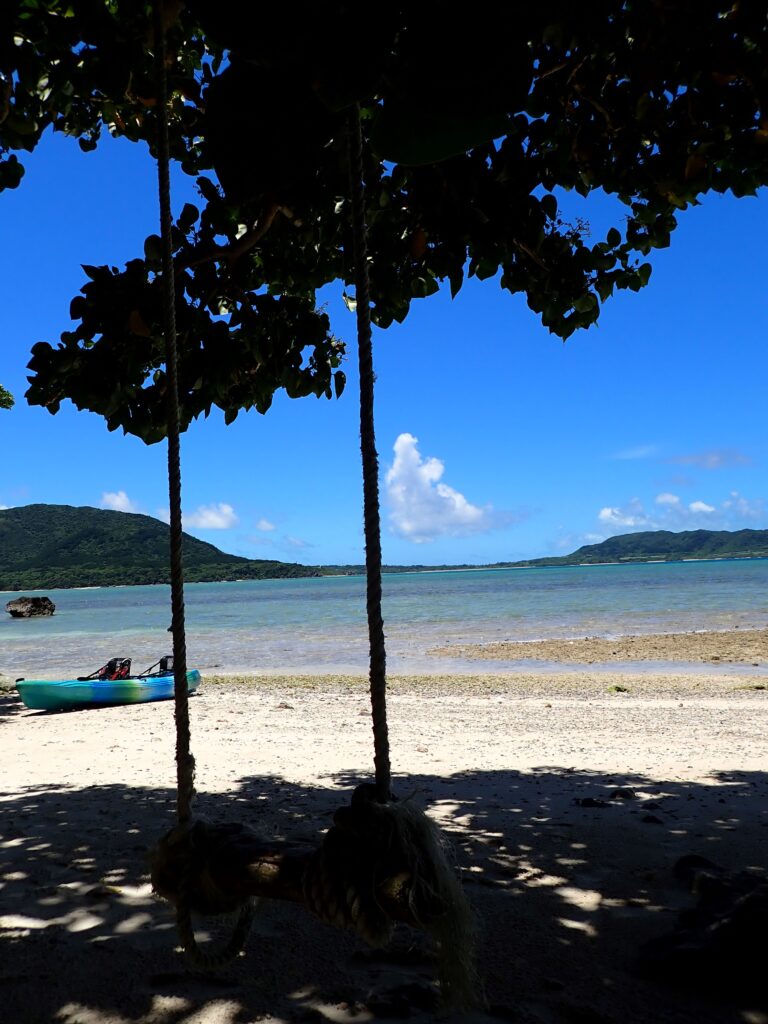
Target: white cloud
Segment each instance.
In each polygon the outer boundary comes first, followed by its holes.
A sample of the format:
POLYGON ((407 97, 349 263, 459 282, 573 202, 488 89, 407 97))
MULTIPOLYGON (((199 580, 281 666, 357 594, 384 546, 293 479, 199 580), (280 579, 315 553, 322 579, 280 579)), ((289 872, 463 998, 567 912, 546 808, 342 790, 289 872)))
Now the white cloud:
POLYGON ((582 546, 600 543, 606 539, 606 533, 600 533, 588 532, 583 534, 569 534, 558 537, 550 546, 552 549, 571 552, 582 546))
POLYGON ((284 535, 278 538, 261 534, 251 534, 243 537, 243 541, 254 549, 268 549, 285 553, 291 553, 296 550, 312 549, 317 545, 301 538, 289 535, 284 535))
POLYGON ((101 497, 100 507, 123 512, 135 513, 139 511, 139 506, 128 497, 127 493, 123 489, 116 492, 104 492, 101 497))
MULTIPOLYGON (((239 521, 232 506, 226 503, 213 503, 209 505, 201 505, 193 512, 182 512, 183 528, 210 529, 228 529, 235 526, 239 521)), ((170 512, 168 506, 156 509, 156 517, 166 523, 170 523, 170 512)))
POLYGON ((283 539, 286 544, 293 548, 302 549, 313 547, 314 545, 299 538, 288 535, 286 535, 283 539))
POLYGON ((667 461, 678 464, 695 466, 707 470, 712 470, 742 465, 749 465, 752 461, 749 457, 735 449, 715 449, 707 451, 682 455, 671 458, 667 461))
POLYGON ((603 507, 598 514, 598 520, 607 525, 624 529, 634 529, 642 527, 652 528, 652 522, 646 514, 641 502, 637 498, 633 498, 624 508, 618 507, 603 507))
POLYGON ((573 534, 567 534, 556 538, 550 545, 552 547, 556 550, 569 551, 573 550, 578 544, 573 534))
POLYGON ((712 513, 716 511, 715 507, 708 504, 702 501, 696 501, 689 503, 688 507, 691 512, 695 514, 702 513, 712 513))
POLYGON ((0 504, 0 510, 6 510, 10 507, 9 506, 2 504, 0 504))
POLYGON ((639 499, 635 498, 624 507, 606 507, 600 510, 597 517, 601 524, 620 532, 643 529, 656 530, 660 529, 676 531, 703 528, 733 530, 743 528, 745 523, 753 525, 765 523, 768 518, 768 505, 764 499, 747 499, 736 491, 732 491, 727 499, 719 504, 698 500, 685 504, 675 495, 668 493, 659 494, 654 501, 658 507, 655 514, 647 513, 639 499))
POLYGON ((762 499, 749 500, 736 491, 731 491, 729 498, 723 503, 723 507, 729 514, 734 514, 740 518, 750 520, 758 520, 763 519, 766 515, 766 502, 762 499))
POLYGON ((639 445, 632 448, 621 451, 610 457, 617 460, 637 460, 650 458, 658 454, 658 445, 652 444, 645 445, 639 445))
POLYGON ((395 459, 385 478, 391 528, 396 534, 415 543, 427 543, 439 536, 461 537, 489 531, 501 523, 494 515, 491 506, 479 507, 470 503, 462 494, 441 481, 444 470, 443 462, 433 457, 423 459, 418 449, 418 439, 409 433, 401 433, 394 443, 395 459))
POLYGON ((183 518, 183 523, 186 528, 209 529, 230 529, 239 522, 232 505, 222 502, 207 505, 201 505, 192 513, 184 513, 183 518))
POLYGON ((266 532, 270 532, 275 530, 275 525, 265 518, 261 518, 256 524, 256 529, 266 532))
POLYGON ((255 548, 273 548, 277 546, 275 540, 269 537, 265 537, 261 535, 256 535, 250 534, 244 536, 243 539, 245 543, 255 548))

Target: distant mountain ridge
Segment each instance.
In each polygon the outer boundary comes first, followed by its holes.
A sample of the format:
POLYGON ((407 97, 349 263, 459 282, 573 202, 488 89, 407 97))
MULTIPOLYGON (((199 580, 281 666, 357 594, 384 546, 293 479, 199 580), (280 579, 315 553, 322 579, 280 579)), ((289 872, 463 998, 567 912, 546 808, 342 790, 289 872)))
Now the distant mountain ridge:
POLYGON ((688 559, 727 558, 753 558, 768 557, 768 530, 745 529, 738 531, 712 531, 704 530, 673 532, 669 531, 650 531, 619 535, 596 544, 582 546, 569 555, 528 560, 510 564, 515 567, 560 566, 623 562, 676 561, 688 559))
MULTIPOLYGON (((169 583, 169 526, 147 515, 68 505, 34 504, 0 510, 0 590, 45 589, 128 584, 169 583)), ((240 579, 279 578, 320 575, 316 568, 270 560, 250 560, 226 553, 185 533, 183 553, 186 580, 190 582, 213 582, 240 579)))
MULTIPOLYGON (((0 591, 169 583, 168 525, 146 515, 93 508, 46 504, 37 504, 0 510, 0 591)), ((699 530, 682 532, 652 531, 619 535, 597 544, 583 546, 569 555, 487 565, 383 566, 384 573, 395 573, 459 569, 539 567, 717 558, 768 558, 768 530, 714 531, 699 530)), ((273 560, 251 560, 224 552, 212 545, 184 533, 184 562, 186 582, 220 582, 244 579, 271 579, 363 574, 363 565, 310 566, 273 560)))

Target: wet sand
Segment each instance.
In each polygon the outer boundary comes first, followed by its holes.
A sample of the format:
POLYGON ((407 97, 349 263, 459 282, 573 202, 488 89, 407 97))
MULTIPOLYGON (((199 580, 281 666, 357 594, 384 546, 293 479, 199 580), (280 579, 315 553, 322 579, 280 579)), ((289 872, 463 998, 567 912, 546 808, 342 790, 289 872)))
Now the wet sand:
POLYGON ((501 642, 478 645, 448 645, 432 649, 429 653, 436 656, 483 660, 525 660, 590 664, 595 663, 640 662, 644 661, 751 665, 768 668, 768 630, 731 630, 726 632, 701 632, 624 636, 611 639, 592 637, 521 642, 501 642))

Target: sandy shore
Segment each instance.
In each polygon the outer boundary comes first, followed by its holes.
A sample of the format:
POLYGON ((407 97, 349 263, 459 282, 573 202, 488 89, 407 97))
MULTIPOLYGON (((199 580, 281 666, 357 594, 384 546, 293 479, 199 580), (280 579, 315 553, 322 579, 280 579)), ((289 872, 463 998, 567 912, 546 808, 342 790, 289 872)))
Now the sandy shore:
POLYGON ((527 660, 571 663, 666 662, 737 664, 768 667, 768 630, 731 630, 724 632, 696 632, 680 634, 660 634, 624 636, 613 639, 590 637, 565 640, 559 639, 528 642, 501 642, 478 645, 449 645, 432 649, 429 653, 436 656, 483 660, 527 660))
MULTIPOLYGON (((393 766, 400 796, 413 795, 451 836, 479 925, 486 1009, 441 1018, 435 1003, 434 966, 427 938, 403 927, 390 951, 372 952, 354 935, 337 932, 293 905, 263 901, 244 957, 210 978, 187 972, 177 953, 170 910, 150 893, 146 862, 149 847, 173 822, 175 785, 173 708, 167 703, 57 714, 27 712, 12 693, 0 698, 0 995, 3 1019, 19 1024, 233 1024, 306 1021, 516 1021, 522 1024, 766 1024, 768 1007, 764 993, 708 991, 706 970, 694 990, 642 973, 638 954, 644 941, 668 933, 693 898, 671 870, 681 855, 703 854, 730 872, 765 866, 768 813, 765 737, 768 724, 768 675, 591 675, 585 672, 392 679, 389 705, 393 766)), ((198 766, 197 812, 214 821, 244 820, 265 834, 315 842, 356 783, 368 777, 372 760, 370 719, 364 680, 338 677, 270 678, 207 680, 191 703, 193 744, 198 766)))

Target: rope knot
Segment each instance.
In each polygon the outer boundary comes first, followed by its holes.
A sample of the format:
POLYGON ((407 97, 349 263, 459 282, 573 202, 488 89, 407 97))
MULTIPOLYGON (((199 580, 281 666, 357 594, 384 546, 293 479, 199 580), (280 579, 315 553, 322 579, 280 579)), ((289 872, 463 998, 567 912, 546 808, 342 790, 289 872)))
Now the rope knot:
POLYGON ((248 893, 233 887, 225 889, 212 874, 209 865, 220 859, 225 848, 234 844, 244 831, 244 826, 238 823, 210 826, 201 820, 175 826, 159 842, 151 854, 151 878, 154 892, 178 906, 184 904, 193 912, 210 915, 230 913, 242 907, 249 899, 248 893))
POLYGON ((226 889, 216 881, 208 866, 225 848, 235 846, 245 830, 241 824, 209 826, 200 820, 177 825, 161 839, 151 854, 151 878, 154 892, 174 903, 179 937, 185 952, 196 966, 207 970, 219 968, 237 957, 244 948, 253 920, 254 904, 248 893, 234 886, 226 889), (199 946, 194 931, 191 913, 212 914, 226 914, 239 910, 239 917, 229 940, 222 950, 211 952, 199 946))
POLYGON ((340 927, 353 928, 372 946, 384 945, 391 936, 393 922, 384 909, 384 900, 396 900, 406 905, 417 922, 424 924, 444 914, 447 908, 445 898, 435 874, 433 851, 435 828, 423 813, 408 802, 379 803, 374 785, 364 784, 354 791, 350 805, 338 809, 319 849, 310 861, 305 874, 304 887, 306 903, 321 918, 340 927))

